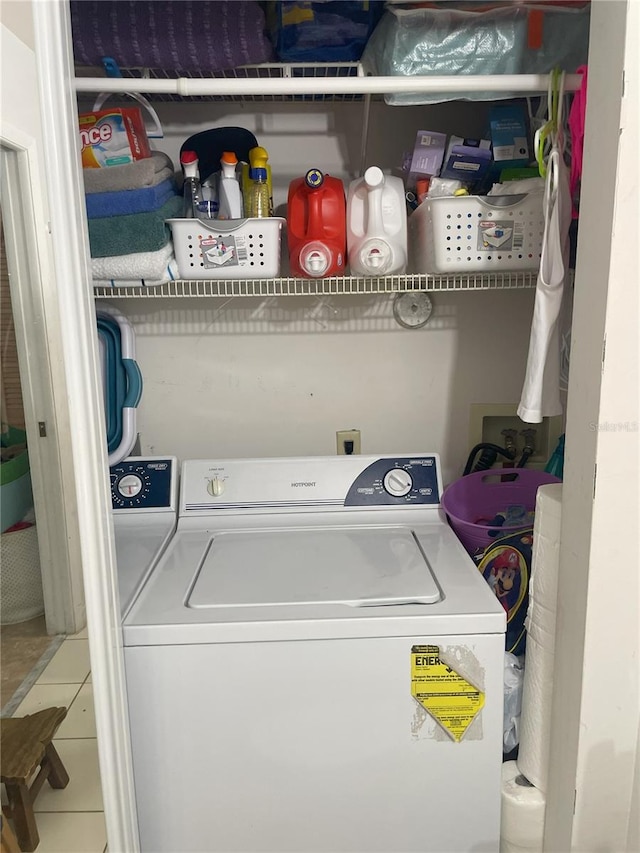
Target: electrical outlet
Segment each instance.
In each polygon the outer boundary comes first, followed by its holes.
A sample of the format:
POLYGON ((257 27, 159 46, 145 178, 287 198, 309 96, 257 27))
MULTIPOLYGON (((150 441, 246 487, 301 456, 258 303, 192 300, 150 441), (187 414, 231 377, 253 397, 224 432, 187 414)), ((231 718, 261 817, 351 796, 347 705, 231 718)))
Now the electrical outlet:
POLYGON ((562 430, 562 416, 544 418, 540 424, 529 424, 522 421, 517 414, 517 404, 471 404, 470 411, 469 450, 479 443, 487 442, 506 448, 512 441, 515 445, 516 455, 512 463, 505 457, 499 457, 496 464, 501 467, 515 465, 522 455, 528 439, 533 438, 534 452, 527 461, 526 467, 540 470, 544 468, 555 448, 562 430), (529 430, 536 431, 526 435, 529 430))
POLYGON ((361 454, 361 435, 359 430, 352 429, 350 430, 341 430, 336 432, 337 454, 342 455, 361 454))

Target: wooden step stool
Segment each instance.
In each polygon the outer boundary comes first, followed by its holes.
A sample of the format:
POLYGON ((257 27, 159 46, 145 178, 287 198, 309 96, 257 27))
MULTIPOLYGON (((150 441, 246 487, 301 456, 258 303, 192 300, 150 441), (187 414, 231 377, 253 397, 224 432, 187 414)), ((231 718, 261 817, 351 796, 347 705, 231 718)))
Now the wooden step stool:
POLYGON ((1 719, 0 768, 0 780, 5 783, 9 805, 8 813, 13 820, 20 850, 30 853, 38 846, 39 838, 33 807, 37 795, 47 778, 52 788, 65 788, 69 781, 68 773, 51 741, 67 713, 66 708, 49 708, 24 717, 1 719), (29 787, 29 781, 39 766, 40 770, 29 787))

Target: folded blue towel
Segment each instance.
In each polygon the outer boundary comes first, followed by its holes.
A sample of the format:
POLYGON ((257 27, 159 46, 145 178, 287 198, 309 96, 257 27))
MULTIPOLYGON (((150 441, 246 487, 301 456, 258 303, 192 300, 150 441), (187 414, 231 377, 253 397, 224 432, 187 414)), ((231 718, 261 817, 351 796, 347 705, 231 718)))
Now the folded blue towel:
POLYGON ((173 196, 157 211, 119 216, 104 217, 88 220, 91 257, 95 258, 143 252, 151 252, 161 249, 169 242, 170 236, 169 229, 164 220, 181 216, 183 201, 179 196, 173 196))
POLYGON ((153 211, 158 209, 173 196, 178 194, 174 180, 166 180, 155 186, 112 192, 94 193, 85 195, 88 219, 141 213, 153 211))

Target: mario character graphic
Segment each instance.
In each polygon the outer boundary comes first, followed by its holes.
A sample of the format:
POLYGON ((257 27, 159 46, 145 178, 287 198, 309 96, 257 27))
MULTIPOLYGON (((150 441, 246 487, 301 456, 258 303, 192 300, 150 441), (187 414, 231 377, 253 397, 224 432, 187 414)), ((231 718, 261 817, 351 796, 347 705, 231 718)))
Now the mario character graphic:
POLYGON ((508 535, 486 548, 478 566, 480 571, 506 613, 507 623, 505 643, 506 650, 516 655, 522 654, 525 648, 526 634, 524 623, 528 604, 528 592, 533 534, 532 527, 527 529, 508 535))
POLYGON ((515 549, 506 547, 493 560, 487 581, 498 599, 508 614, 510 609, 509 602, 513 588, 520 571, 520 554, 515 549))

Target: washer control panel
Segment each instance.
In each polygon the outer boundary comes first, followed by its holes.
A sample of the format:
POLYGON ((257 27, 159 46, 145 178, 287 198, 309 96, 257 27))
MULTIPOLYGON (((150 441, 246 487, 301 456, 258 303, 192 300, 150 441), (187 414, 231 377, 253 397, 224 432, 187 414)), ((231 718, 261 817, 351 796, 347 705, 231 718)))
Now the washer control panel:
MULTIPOLYGON (((241 512, 312 511, 346 508, 385 508, 417 506, 425 508, 439 508, 442 490, 439 459, 436 453, 395 456, 364 456, 358 455, 323 457, 213 460, 187 460, 182 465, 180 515, 203 515, 211 513, 234 511, 241 512)), ((134 490, 138 485, 126 479, 121 483, 125 490, 134 490)))
POLYGON ((114 511, 136 511, 155 512, 163 510, 176 510, 176 489, 177 461, 174 457, 145 458, 141 457, 129 457, 110 469, 112 507, 114 511))
POLYGON ((418 504, 423 505, 438 505, 440 501, 440 494, 437 462, 434 456, 420 457, 380 458, 365 468, 351 485, 345 500, 345 506, 385 506, 418 504))

